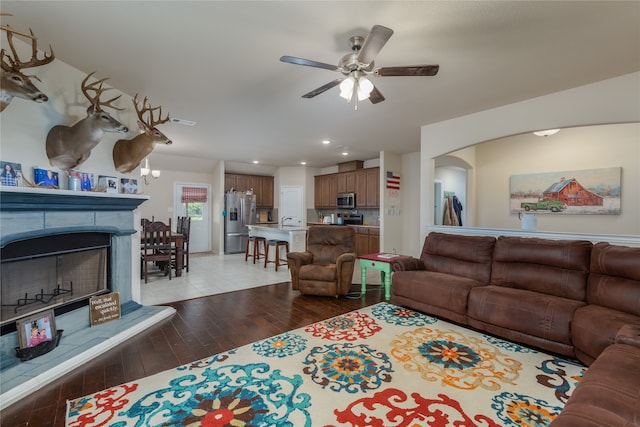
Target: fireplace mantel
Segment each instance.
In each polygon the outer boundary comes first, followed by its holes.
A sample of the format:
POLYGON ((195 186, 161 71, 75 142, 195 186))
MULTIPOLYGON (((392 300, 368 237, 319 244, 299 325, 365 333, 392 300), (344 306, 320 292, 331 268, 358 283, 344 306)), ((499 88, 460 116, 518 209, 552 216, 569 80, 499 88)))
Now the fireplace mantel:
POLYGON ((31 211, 35 210, 46 211, 75 211, 80 210, 107 211, 121 211, 132 210, 148 199, 149 195, 129 194, 120 194, 101 192, 83 192, 40 188, 18 187, 3 187, 0 191, 0 211, 31 211))

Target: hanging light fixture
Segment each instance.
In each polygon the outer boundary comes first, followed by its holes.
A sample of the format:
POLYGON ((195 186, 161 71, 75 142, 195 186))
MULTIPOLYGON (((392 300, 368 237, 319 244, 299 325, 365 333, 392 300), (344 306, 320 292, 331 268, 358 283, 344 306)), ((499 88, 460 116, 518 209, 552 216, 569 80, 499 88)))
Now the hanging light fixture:
POLYGON ((348 77, 343 80, 340 85, 340 96, 349 102, 350 102, 354 95, 356 95, 355 110, 359 109, 356 102, 368 99, 374 87, 370 80, 366 78, 363 72, 357 70, 350 73, 348 77))
POLYGON ((160 177, 161 171, 159 170, 150 170, 149 165, 148 158, 145 158, 145 162, 144 167, 141 167, 140 172, 141 176, 143 179, 146 185, 148 185, 149 184, 147 178, 150 174, 152 178, 157 179, 160 177))

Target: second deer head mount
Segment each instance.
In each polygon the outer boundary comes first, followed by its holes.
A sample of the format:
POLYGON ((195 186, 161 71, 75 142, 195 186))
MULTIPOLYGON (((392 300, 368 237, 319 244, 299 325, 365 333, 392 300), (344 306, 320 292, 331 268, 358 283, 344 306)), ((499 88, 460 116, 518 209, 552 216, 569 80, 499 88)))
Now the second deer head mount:
POLYGON ((155 144, 159 143, 168 145, 173 144, 171 140, 155 127, 170 120, 169 115, 162 119, 162 106, 151 107, 146 96, 139 109, 137 95, 137 93, 133 100, 134 107, 138 116, 138 124, 142 133, 129 140, 123 139, 116 141, 113 150, 113 158, 115 169, 122 173, 129 173, 139 166, 142 160, 152 152, 155 144), (158 118, 154 117, 154 111, 158 111, 158 118), (147 114, 146 118, 143 116, 147 114))
POLYGON ((72 126, 58 125, 54 126, 49 132, 46 139, 46 152, 51 165, 66 171, 75 168, 86 160, 90 155, 91 151, 101 140, 105 132, 112 132, 127 133, 129 129, 102 109, 108 107, 117 110, 124 110, 111 104, 121 96, 120 95, 105 101, 100 100, 101 95, 110 88, 103 88, 103 83, 109 78, 104 78, 88 84, 88 80, 95 73, 91 72, 82 82, 81 88, 84 95, 91 102, 91 106, 87 109, 87 116, 72 126), (93 96, 88 92, 94 92, 93 96))
POLYGON ((32 31, 28 34, 17 31, 8 25, 2 25, 0 28, 6 32, 8 44, 11 51, 10 55, 4 48, 0 52, 1 61, 0 108, 0 113, 6 108, 14 97, 32 100, 36 102, 46 102, 49 98, 32 83, 31 79, 35 79, 39 80, 37 76, 33 75, 27 76, 20 71, 27 68, 37 67, 48 64, 54 60, 55 56, 50 45, 50 55, 44 54, 43 58, 38 58, 37 44, 37 40, 32 31), (14 45, 13 38, 14 34, 25 37, 30 40, 32 51, 32 56, 30 60, 25 62, 21 61, 14 45))

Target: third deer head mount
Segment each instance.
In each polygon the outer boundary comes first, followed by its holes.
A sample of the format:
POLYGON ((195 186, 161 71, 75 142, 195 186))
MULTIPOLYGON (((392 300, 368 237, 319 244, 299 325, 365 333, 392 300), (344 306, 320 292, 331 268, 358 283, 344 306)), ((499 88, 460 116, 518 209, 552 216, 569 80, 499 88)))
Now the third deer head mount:
POLYGON ((117 96, 106 101, 101 101, 100 98, 103 93, 112 88, 103 88, 103 83, 109 78, 104 78, 88 84, 88 80, 95 73, 91 72, 82 82, 81 88, 84 95, 92 104, 87 110, 87 116, 72 126, 56 125, 49 132, 46 139, 46 152, 51 165, 66 171, 74 168, 86 161, 92 150, 101 140, 105 132, 111 132, 128 133, 128 128, 104 111, 102 107, 108 107, 117 110, 124 110, 111 104, 122 95, 117 96), (94 96, 90 96, 89 92, 93 92, 94 96))
POLYGON ((6 108, 14 97, 32 100, 36 102, 46 102, 49 98, 32 83, 31 79, 35 79, 39 80, 37 76, 33 75, 28 76, 22 73, 21 70, 34 67, 45 65, 53 61, 55 56, 50 45, 50 55, 44 54, 43 58, 38 58, 37 44, 37 40, 32 31, 28 34, 17 31, 8 25, 2 25, 0 28, 6 32, 7 39, 11 52, 10 54, 3 49, 0 51, 1 63, 1 70, 0 113, 6 108), (25 62, 21 61, 14 45, 13 38, 14 34, 25 37, 30 40, 32 51, 32 56, 30 60, 25 62))
POLYGON ((171 140, 156 128, 157 125, 165 123, 170 120, 169 114, 163 119, 161 106, 151 108, 146 96, 144 99, 141 108, 138 107, 137 93, 133 100, 134 107, 138 116, 138 125, 143 132, 130 140, 122 139, 117 141, 113 148, 113 158, 115 169, 122 173, 129 173, 139 166, 142 160, 151 153, 155 145, 159 143, 168 145, 173 144, 171 140), (158 111, 158 115, 157 120, 154 116, 154 111, 158 111), (144 116, 146 112, 148 114, 146 120, 144 116))

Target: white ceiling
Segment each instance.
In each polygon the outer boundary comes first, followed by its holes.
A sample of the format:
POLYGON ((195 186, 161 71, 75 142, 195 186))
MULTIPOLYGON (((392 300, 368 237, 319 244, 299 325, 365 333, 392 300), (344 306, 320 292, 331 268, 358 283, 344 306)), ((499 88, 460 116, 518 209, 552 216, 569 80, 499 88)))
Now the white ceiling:
POLYGON ((327 167, 346 160, 377 158, 380 150, 403 153, 420 151, 420 126, 640 70, 640 1, 390 1, 255 1, 2 1, 3 22, 19 29, 32 28, 42 49, 51 43, 57 58, 85 72, 96 71, 97 77, 110 77, 109 84, 130 95, 141 94, 176 117, 198 122, 194 128, 167 122, 159 128, 174 141, 173 145, 156 147, 155 153, 192 165, 193 169, 207 169, 208 159, 250 163, 254 160, 269 166, 295 166, 304 160, 312 167, 327 167), (334 64, 350 49, 348 38, 356 34, 366 35, 374 23, 390 27, 396 32, 376 58, 376 66, 440 64, 440 73, 434 77, 378 77, 371 78, 387 100, 375 105, 365 100, 356 111, 339 96, 337 87, 309 100, 300 96, 342 75, 335 72, 279 62, 283 54, 334 64), (350 155, 342 158, 340 146, 348 147, 350 155), (323 138, 333 142, 329 147, 321 144, 323 138))

